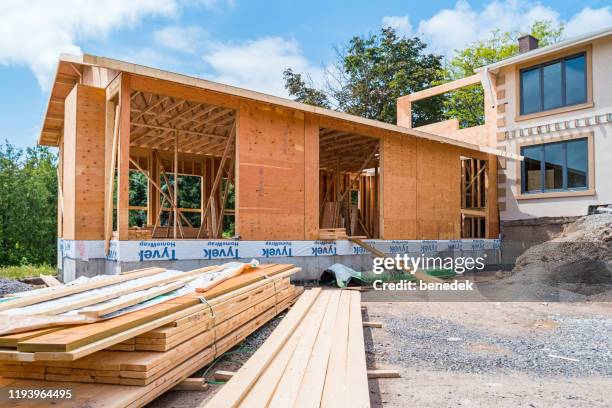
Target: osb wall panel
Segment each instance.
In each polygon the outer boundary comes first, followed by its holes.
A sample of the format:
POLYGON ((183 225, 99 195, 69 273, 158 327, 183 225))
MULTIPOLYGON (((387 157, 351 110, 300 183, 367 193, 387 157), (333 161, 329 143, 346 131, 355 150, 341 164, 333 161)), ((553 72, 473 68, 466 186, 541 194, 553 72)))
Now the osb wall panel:
POLYGON ((76 120, 76 145, 74 165, 75 185, 75 203, 76 213, 74 231, 75 229, 75 239, 88 240, 104 239, 104 202, 105 166, 104 162, 105 152, 105 112, 106 98, 104 89, 78 85, 76 120))
POLYGON ((305 185, 304 195, 305 211, 305 216, 304 221, 305 227, 305 234, 304 238, 308 240, 314 239, 318 239, 319 221, 319 120, 317 116, 310 114, 306 114, 305 120, 304 133, 305 185))
POLYGON ((435 142, 423 139, 418 139, 416 160, 417 166, 417 186, 416 191, 417 213, 417 230, 416 239, 460 239, 460 156, 459 149, 454 146, 435 142))
POLYGON ((237 138, 238 171, 237 178, 237 233, 245 240, 300 240, 305 238, 305 154, 305 122, 303 113, 248 101, 241 101, 238 115, 237 138))
POLYGON ((63 218, 62 237, 66 239, 75 239, 75 188, 76 184, 75 175, 76 150, 77 92, 77 87, 75 86, 65 99, 64 110, 63 158, 62 162, 63 168, 63 211, 64 213, 63 218))
POLYGON ((416 138, 394 135, 383 138, 382 149, 382 180, 383 185, 382 204, 383 211, 382 218, 382 237, 389 240, 396 239, 416 239, 416 204, 417 164, 415 159, 417 155, 417 147, 416 138))

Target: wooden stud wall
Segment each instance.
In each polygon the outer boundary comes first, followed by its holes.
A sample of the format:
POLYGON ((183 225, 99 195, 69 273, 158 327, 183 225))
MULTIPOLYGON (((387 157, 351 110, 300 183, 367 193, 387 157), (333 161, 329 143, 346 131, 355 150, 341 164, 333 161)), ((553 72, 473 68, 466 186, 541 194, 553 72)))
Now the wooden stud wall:
MULTIPOLYGON (((130 96, 136 91, 153 93, 236 109, 236 223, 237 233, 245 240, 287 240, 318 239, 321 188, 334 180, 319 180, 319 129, 327 128, 374 137, 380 140, 380 173, 375 177, 363 177, 363 183, 368 183, 362 198, 372 209, 365 221, 370 231, 384 239, 455 239, 460 237, 461 182, 460 155, 495 161, 495 157, 449 145, 332 119, 298 111, 173 83, 122 73, 119 99, 121 104, 118 194, 119 198, 118 227, 120 240, 128 239, 128 206, 130 125, 130 96), (378 191, 379 205, 372 201, 378 191)), ((105 124, 113 115, 106 117, 107 104, 104 89, 78 85, 66 98, 62 165, 64 197, 63 237, 69 239, 104 239, 104 211, 105 167, 102 162, 105 155, 105 124)), ((203 197, 207 197, 218 166, 217 159, 182 152, 179 171, 204 175, 203 197)), ((499 230, 495 188, 488 188, 487 201, 493 205, 487 207, 487 237, 496 237, 499 230)), ((495 180, 497 166, 487 166, 488 180, 495 180)), ((149 169, 153 158, 148 156, 138 163, 149 169)), ((154 214, 159 203, 153 198, 149 211, 154 214)), ((132 147, 137 156, 138 147, 132 147)), ((209 214, 207 224, 212 225, 209 214)))
POLYGON ((80 85, 76 85, 66 99, 65 110, 64 146, 62 150, 64 215, 63 220, 63 238, 87 240, 104 239, 104 212, 105 168, 104 164, 105 150, 105 113, 106 97, 104 89, 80 85))

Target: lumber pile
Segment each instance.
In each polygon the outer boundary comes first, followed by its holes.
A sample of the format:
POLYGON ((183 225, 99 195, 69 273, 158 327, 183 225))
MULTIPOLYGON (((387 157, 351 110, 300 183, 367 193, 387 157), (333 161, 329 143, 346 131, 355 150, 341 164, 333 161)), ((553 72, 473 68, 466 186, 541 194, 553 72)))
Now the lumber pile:
POLYGON ((332 240, 347 239, 348 237, 345 228, 320 228, 319 231, 319 240, 332 240))
POLYGON ((342 290, 323 290, 319 288, 306 291, 300 298, 266 341, 256 352, 231 378, 207 404, 206 408, 251 407, 336 406, 357 407, 370 407, 359 292, 342 290))
MULTIPOLYGON (((219 282, 209 282, 189 293, 129 313, 83 325, 47 328, 0 336, 0 379, 1 385, 15 387, 50 387, 71 388, 78 397, 62 406, 142 406, 160 394, 178 384, 200 368, 233 347, 294 302, 304 289, 290 285, 289 277, 300 270, 289 264, 267 264, 241 272, 219 282)), ((217 273, 223 267, 210 267, 203 274, 217 273)), ((139 272, 134 272, 121 277, 138 276, 139 272)))

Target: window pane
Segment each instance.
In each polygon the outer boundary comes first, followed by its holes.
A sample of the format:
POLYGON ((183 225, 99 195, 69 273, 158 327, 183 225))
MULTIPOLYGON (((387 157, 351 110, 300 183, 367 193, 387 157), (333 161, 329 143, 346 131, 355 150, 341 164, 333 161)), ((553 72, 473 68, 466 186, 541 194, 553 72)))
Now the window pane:
POLYGON ((560 107, 563 105, 562 96, 562 64, 560 62, 546 66, 542 68, 543 76, 543 109, 546 110, 560 107))
POLYGON ((556 189, 563 189, 563 170, 564 160, 563 143, 555 143, 544 145, 545 169, 545 190, 556 189))
POLYGON ((523 163, 524 169, 523 175, 524 179, 525 192, 541 191, 541 146, 535 146, 533 147, 526 147, 522 149, 522 154, 525 158, 523 163))
POLYGON ((540 92, 539 69, 532 69, 534 70, 523 71, 521 74, 521 113, 526 114, 540 111, 540 92))
POLYGON ((570 59, 566 60, 565 64, 566 76, 566 104, 569 105, 586 102, 587 97, 586 86, 586 67, 585 56, 583 55, 570 59))
POLYGON ((579 139, 581 140, 571 141, 567 143, 567 188, 587 188, 588 164, 588 144, 586 139, 579 139))

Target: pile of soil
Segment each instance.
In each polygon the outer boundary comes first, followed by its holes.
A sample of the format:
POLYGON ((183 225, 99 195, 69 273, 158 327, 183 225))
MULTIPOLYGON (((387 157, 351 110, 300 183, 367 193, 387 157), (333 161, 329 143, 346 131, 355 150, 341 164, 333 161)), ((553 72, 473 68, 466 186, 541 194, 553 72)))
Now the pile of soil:
POLYGON ((525 285, 544 285, 586 296, 596 295, 606 293, 612 293, 612 214, 598 214, 581 217, 574 222, 566 225, 563 231, 553 239, 531 247, 517 259, 516 264, 508 281, 525 285))

